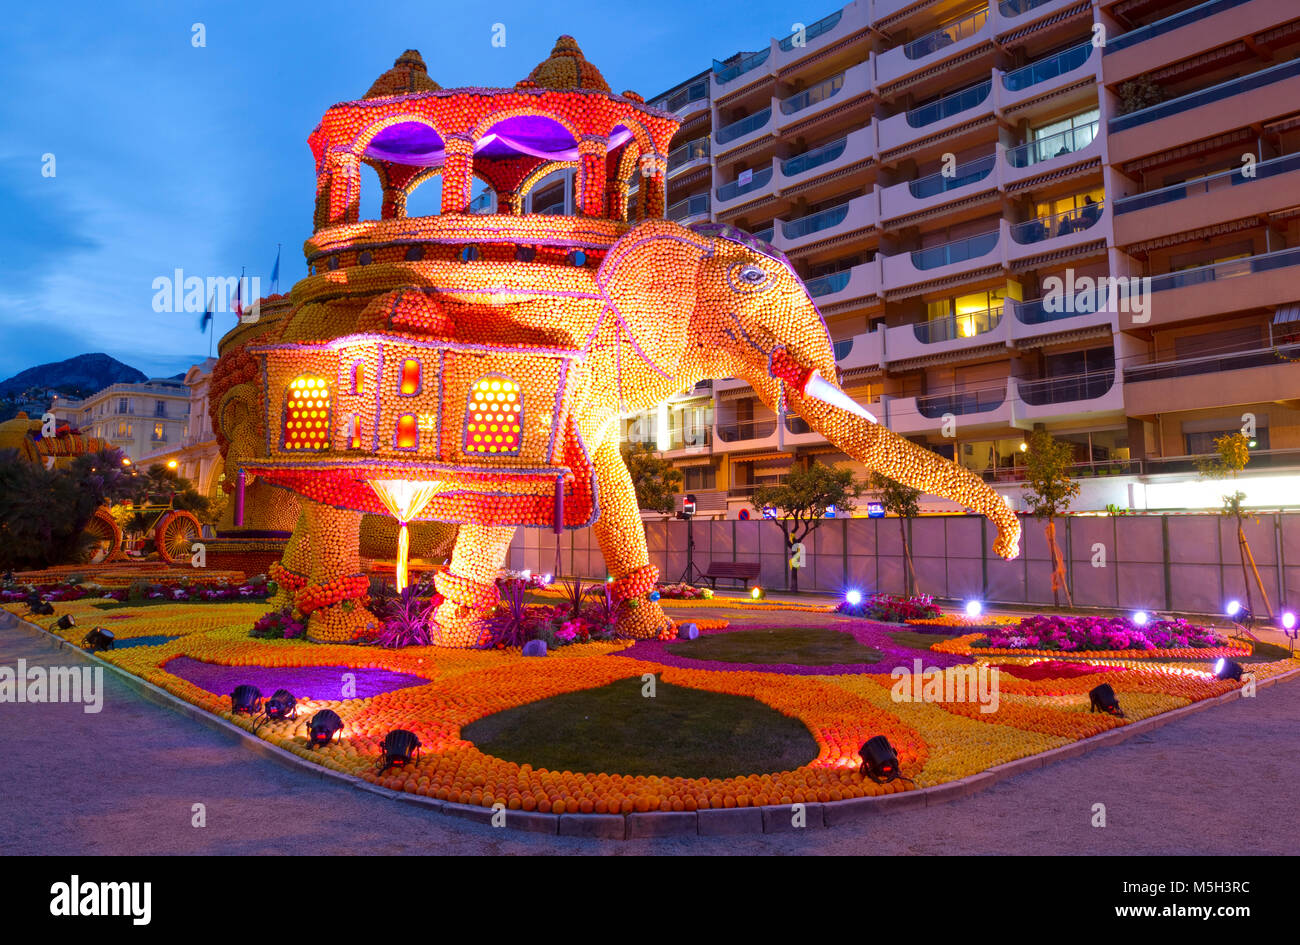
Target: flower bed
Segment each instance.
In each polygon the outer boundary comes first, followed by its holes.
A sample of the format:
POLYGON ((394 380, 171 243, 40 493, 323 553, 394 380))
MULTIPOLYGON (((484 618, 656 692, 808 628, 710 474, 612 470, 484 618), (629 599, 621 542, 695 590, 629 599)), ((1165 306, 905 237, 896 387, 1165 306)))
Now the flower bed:
POLYGON ((930 649, 935 652, 957 655, 990 655, 1051 656, 1066 652, 1074 658, 1177 658, 1206 660, 1223 656, 1230 657, 1248 655, 1251 651, 1248 645, 1225 640, 1221 645, 1208 647, 1116 649, 1102 650, 1085 650, 1075 649, 1064 651, 1058 648, 1040 649, 1027 646, 1010 646, 996 647, 987 645, 987 635, 980 633, 972 633, 935 643, 930 649))
POLYGON ((892 623, 902 623, 920 619, 931 619, 939 616, 941 611, 930 595, 920 595, 907 598, 884 594, 874 594, 854 604, 846 600, 836 606, 836 611, 845 615, 892 623))

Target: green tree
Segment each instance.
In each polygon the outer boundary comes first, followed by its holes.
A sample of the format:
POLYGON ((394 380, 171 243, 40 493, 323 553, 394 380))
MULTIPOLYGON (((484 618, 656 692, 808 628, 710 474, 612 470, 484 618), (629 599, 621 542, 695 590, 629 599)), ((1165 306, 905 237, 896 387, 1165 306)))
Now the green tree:
MULTIPOLYGON (((781 484, 756 486, 750 501, 756 509, 773 508, 778 514, 776 521, 783 531, 788 563, 795 544, 802 542, 824 522, 827 511, 833 507, 838 514, 847 513, 866 490, 865 484, 855 480, 852 471, 814 462, 807 466, 794 466, 781 484)), ((791 590, 798 591, 798 569, 790 568, 791 590)))
POLYGON ((132 496, 137 503, 154 504, 170 504, 172 508, 191 512, 201 519, 208 517, 211 505, 210 500, 197 491, 189 481, 162 464, 152 464, 140 475, 133 477, 132 496))
POLYGON ((1056 540, 1055 518, 1066 512, 1080 490, 1079 484, 1071 479, 1069 472, 1074 463, 1073 447, 1070 443, 1057 440, 1044 430, 1037 430, 1030 435, 1025 460, 1024 498, 1034 517, 1046 519, 1045 531, 1053 562, 1052 585, 1055 603, 1059 607, 1061 590, 1065 591, 1068 604, 1072 605, 1062 554, 1056 540))
MULTIPOLYGON (((1219 436, 1214 442, 1216 453, 1211 457, 1198 461, 1198 469, 1202 478, 1221 480, 1228 479, 1235 483, 1239 474, 1245 469, 1250 459, 1249 449, 1250 439, 1244 431, 1219 436)), ((1247 608, 1254 614, 1253 594, 1251 588, 1250 571, 1254 572, 1255 580, 1264 602, 1266 612, 1272 614, 1271 605, 1247 541, 1244 529, 1246 494, 1238 488, 1231 493, 1223 496, 1222 514, 1235 520, 1237 528, 1239 555, 1247 597, 1247 608)))
POLYGON ((683 474, 657 452, 644 443, 625 444, 622 453, 623 459, 629 471, 635 489, 638 506, 641 510, 661 513, 667 515, 672 514, 675 508, 675 498, 683 483, 683 474))
POLYGON ((869 478, 869 487, 877 493, 877 497, 886 512, 897 516, 904 554, 905 572, 905 591, 908 597, 917 594, 914 567, 910 550, 908 531, 909 520, 919 516, 921 491, 898 482, 874 471, 869 478))

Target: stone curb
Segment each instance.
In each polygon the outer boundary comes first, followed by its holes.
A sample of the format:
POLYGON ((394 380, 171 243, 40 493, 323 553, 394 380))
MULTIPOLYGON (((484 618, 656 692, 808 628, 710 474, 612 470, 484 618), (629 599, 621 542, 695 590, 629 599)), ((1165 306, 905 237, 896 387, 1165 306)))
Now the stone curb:
MULTIPOLYGON (((1239 688, 1224 694, 1128 724, 1057 748, 1005 763, 953 782, 892 794, 804 804, 806 827, 832 827, 891 812, 926 807, 970 796, 1008 778, 1124 741, 1200 711, 1243 698, 1239 688)), ((505 810, 505 828, 552 835, 616 840, 690 836, 716 836, 790 832, 801 829, 793 826, 793 805, 772 805, 761 807, 708 809, 694 812, 637 812, 626 814, 558 814, 505 810)), ((147 700, 231 736, 262 757, 319 779, 333 780, 370 793, 476 823, 492 824, 494 810, 390 789, 308 761, 194 705, 8 611, 0 609, 0 626, 25 630, 45 639, 51 648, 66 650, 97 664, 147 700)), ((1300 668, 1256 683, 1256 689, 1264 689, 1300 675, 1300 668)))

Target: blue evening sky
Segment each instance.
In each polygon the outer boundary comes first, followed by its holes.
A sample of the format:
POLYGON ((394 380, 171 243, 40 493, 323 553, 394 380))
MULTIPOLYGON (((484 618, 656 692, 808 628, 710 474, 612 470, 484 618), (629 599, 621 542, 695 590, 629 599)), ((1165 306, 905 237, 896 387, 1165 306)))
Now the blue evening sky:
MULTIPOLYGON (((301 245, 310 234, 314 189, 313 164, 306 138, 330 104, 359 98, 405 48, 419 48, 434 79, 444 86, 510 86, 548 55, 558 34, 571 33, 616 92, 629 88, 652 97, 740 49, 755 49, 838 8, 838 3, 781 4, 768 0, 668 0, 657 4, 619 0, 604 3, 424 2, 128 2, 70 0, 8 7, 0 50, 0 380, 29 366, 101 350, 153 376, 177 374, 208 353, 194 313, 154 313, 152 280, 180 268, 189 276, 259 275, 266 295, 277 243, 282 243, 281 290, 305 274, 301 245), (490 45, 495 22, 506 25, 505 48, 490 45), (194 23, 205 24, 206 48, 191 45, 194 23), (54 154, 56 176, 42 177, 42 158, 54 154)), ((234 325, 233 314, 218 315, 218 333, 234 325)), ((367 194, 362 209, 378 206, 377 194, 367 194)))

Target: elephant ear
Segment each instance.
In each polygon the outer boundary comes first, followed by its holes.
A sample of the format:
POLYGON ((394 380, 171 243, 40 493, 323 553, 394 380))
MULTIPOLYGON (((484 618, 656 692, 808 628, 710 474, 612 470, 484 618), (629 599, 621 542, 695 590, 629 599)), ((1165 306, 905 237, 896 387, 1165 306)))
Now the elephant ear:
POLYGON ((674 360, 685 349, 690 320, 695 307, 701 263, 713 253, 712 241, 667 220, 649 220, 636 225, 609 250, 597 273, 597 281, 625 332, 625 343, 630 343, 638 355, 663 372, 671 373, 674 360))

